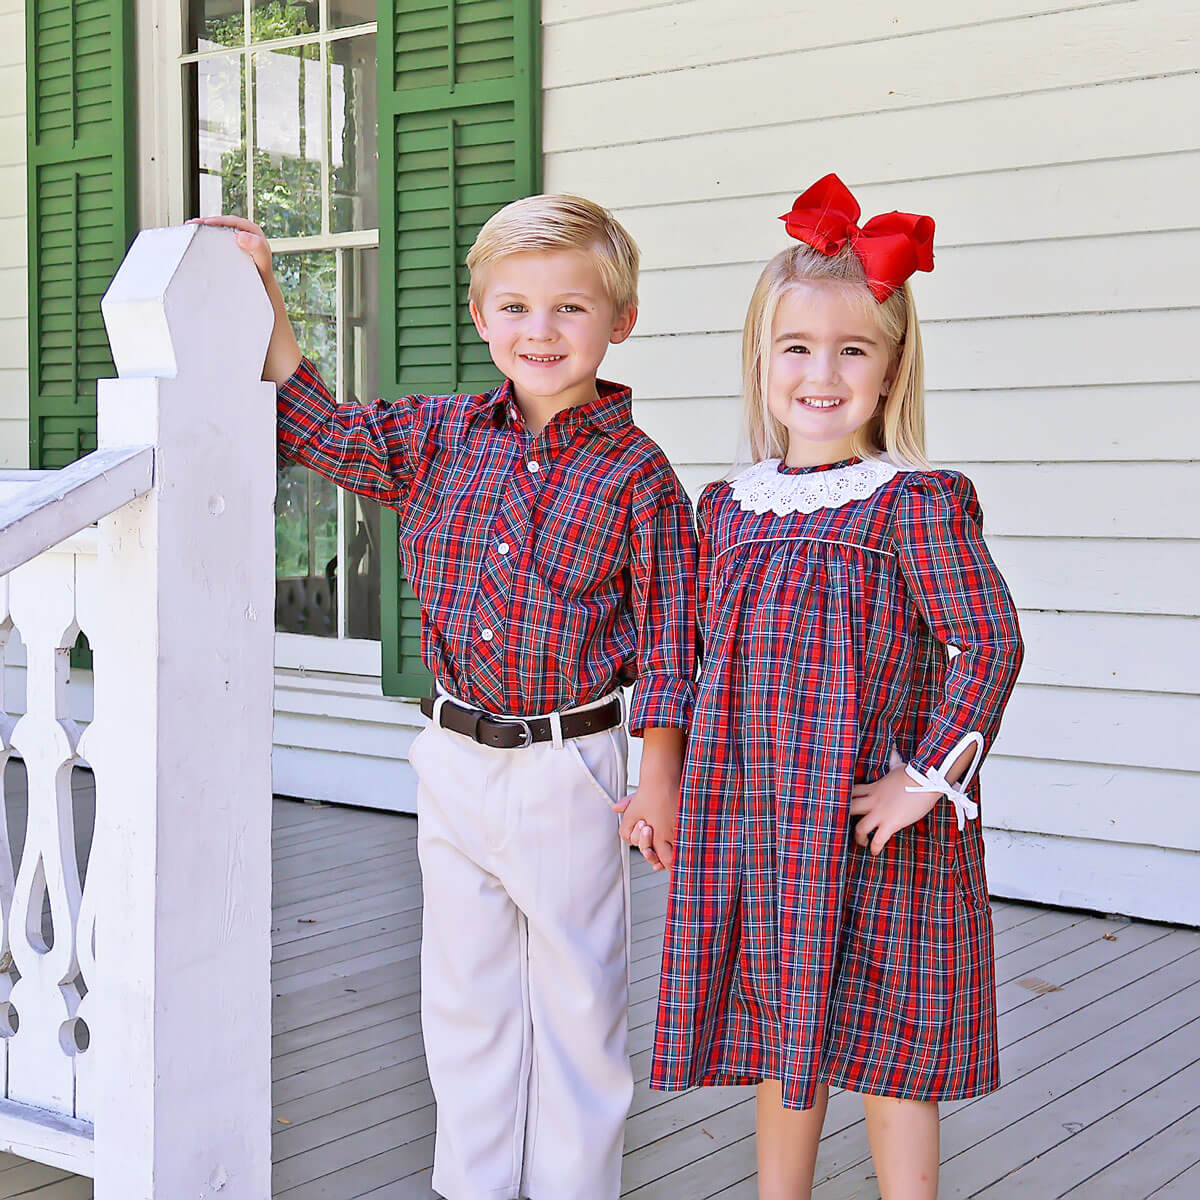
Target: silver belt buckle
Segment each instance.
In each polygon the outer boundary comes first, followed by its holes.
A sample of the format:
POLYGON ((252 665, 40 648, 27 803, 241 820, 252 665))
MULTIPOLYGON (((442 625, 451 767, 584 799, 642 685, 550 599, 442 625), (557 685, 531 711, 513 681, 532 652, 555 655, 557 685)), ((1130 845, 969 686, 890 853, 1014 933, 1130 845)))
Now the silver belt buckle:
POLYGON ((512 718, 493 716, 488 717, 495 724, 503 726, 515 726, 520 728, 524 740, 516 748, 526 748, 534 743, 532 730, 528 721, 521 718, 512 718))

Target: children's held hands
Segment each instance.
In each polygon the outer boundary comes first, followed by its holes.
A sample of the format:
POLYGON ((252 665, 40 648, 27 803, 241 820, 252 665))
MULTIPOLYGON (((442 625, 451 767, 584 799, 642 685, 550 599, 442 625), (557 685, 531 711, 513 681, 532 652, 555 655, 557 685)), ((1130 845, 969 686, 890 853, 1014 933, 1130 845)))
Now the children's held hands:
POLYGON ((654 870, 670 869, 674 859, 675 826, 678 807, 678 785, 674 787, 643 778, 637 790, 612 806, 615 812, 623 813, 618 835, 641 853, 654 870))
POLYGON ((853 834, 858 845, 877 856, 896 832, 918 821, 931 811, 940 798, 940 792, 915 789, 903 765, 893 766, 888 774, 875 782, 853 785, 850 814, 859 818, 853 834))
POLYGON ((638 790, 614 806, 614 811, 623 813, 620 829, 620 837, 639 850, 655 870, 670 869, 674 860, 674 848, 685 743, 684 730, 668 727, 647 727, 643 732, 643 749, 638 790))
POLYGON ((290 323, 284 298, 272 271, 272 253, 269 242, 260 226, 245 218, 229 215, 190 218, 186 223, 219 226, 234 230, 237 244, 254 262, 274 310, 275 321, 262 372, 262 380, 281 384, 291 377, 299 366, 302 355, 290 323))

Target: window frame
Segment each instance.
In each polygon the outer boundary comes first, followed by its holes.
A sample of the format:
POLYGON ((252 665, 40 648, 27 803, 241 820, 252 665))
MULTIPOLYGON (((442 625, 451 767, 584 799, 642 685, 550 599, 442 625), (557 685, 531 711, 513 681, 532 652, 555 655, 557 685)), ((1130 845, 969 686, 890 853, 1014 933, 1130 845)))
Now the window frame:
MULTIPOLYGON (((244 27, 242 44, 186 51, 190 0, 183 0, 178 7, 177 52, 168 63, 175 79, 178 121, 172 124, 176 145, 169 159, 178 164, 171 189, 179 220, 184 220, 198 200, 188 147, 199 114, 189 111, 185 74, 188 68, 205 60, 236 59, 245 84, 246 160, 247 206, 253 220, 254 178, 252 55, 261 52, 303 46, 318 46, 321 72, 321 233, 296 237, 271 237, 272 251, 277 254, 379 247, 379 228, 338 232, 331 232, 329 131, 332 117, 327 77, 330 43, 353 37, 374 36, 378 48, 378 20, 329 29, 329 0, 320 0, 320 31, 258 42, 248 41, 252 0, 243 0, 244 27)), ((338 631, 332 637, 276 631, 275 667, 378 677, 381 673, 381 640, 354 638, 343 635, 348 612, 346 572, 339 570, 337 588, 338 631)), ((346 562, 347 527, 343 489, 337 488, 337 552, 339 564, 346 562)), ((340 351, 344 338, 342 304, 337 304, 335 339, 340 351)), ((338 369, 334 392, 335 401, 342 404, 345 394, 344 372, 338 369)), ((337 274, 341 276, 341 259, 337 259, 337 274)))

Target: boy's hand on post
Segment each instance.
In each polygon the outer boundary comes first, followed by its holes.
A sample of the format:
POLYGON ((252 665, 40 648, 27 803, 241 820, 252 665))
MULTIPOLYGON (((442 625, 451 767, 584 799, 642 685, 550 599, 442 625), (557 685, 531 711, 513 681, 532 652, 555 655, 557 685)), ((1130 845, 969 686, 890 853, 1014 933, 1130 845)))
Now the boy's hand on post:
POLYGON ((214 216, 189 219, 186 223, 191 223, 231 228, 235 230, 237 243, 253 260, 265 285, 269 285, 273 281, 272 256, 269 242, 260 226, 245 218, 227 215, 214 216))
POLYGON ((302 355, 288 318, 285 302, 272 268, 272 253, 269 242, 260 226, 245 218, 228 215, 191 218, 186 223, 203 224, 234 229, 238 246, 250 257, 259 273, 275 313, 275 321, 263 368, 262 380, 280 384, 287 380, 299 366, 302 355))

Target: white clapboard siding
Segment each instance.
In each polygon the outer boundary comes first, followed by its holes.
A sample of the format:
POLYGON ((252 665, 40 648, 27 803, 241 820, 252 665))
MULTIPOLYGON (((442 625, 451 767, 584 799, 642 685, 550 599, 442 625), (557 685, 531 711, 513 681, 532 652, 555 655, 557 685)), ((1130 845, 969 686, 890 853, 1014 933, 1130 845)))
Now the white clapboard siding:
MULTIPOLYGON (((1197 283, 1183 264, 1200 262, 1200 227, 1188 230, 1032 241, 1015 246, 1005 243, 938 248, 936 271, 914 283, 922 322, 1000 317, 1020 317, 1189 307, 1194 302, 1197 283)), ((640 336, 694 331, 732 332, 741 330, 747 305, 763 265, 758 262, 693 268, 643 271, 639 289, 641 307, 637 331, 640 336)))
MULTIPOLYGON (((682 3, 628 6, 630 10, 617 20, 599 21, 582 19, 596 9, 610 14, 617 6, 580 3, 544 5, 544 85, 552 89, 596 81, 678 71, 740 60, 761 60, 765 46, 781 43, 780 32, 786 30, 786 53, 821 50, 849 42, 859 45, 873 40, 956 28, 962 25, 961 9, 950 0, 908 0, 902 11, 881 6, 860 5, 861 18, 853 31, 830 28, 828 4, 821 0, 760 6, 735 5, 726 0, 692 0, 682 3), (689 28, 703 28, 705 39, 686 38, 689 28)), ((1044 0, 992 0, 984 27, 1044 12, 1044 0)))
POLYGON ((1200 540, 1089 540, 1037 537, 988 536, 988 544, 1020 607, 1083 613, 1163 614, 1195 617, 1197 602, 1197 581, 1200 577, 1200 540))
MULTIPOLYGON (((651 139, 547 153, 544 179, 549 190, 574 190, 617 207, 797 192, 822 171, 835 170, 852 185, 881 184, 1087 160, 1133 158, 1200 149, 1200 125, 1193 116, 1200 103, 1200 74, 1165 75, 1073 89, 1038 91, 910 110, 778 123, 751 130, 725 130, 717 119, 715 132, 666 140, 651 139)), ((796 78, 780 98, 783 115, 798 111, 796 78)), ((887 187, 888 209, 899 205, 895 186, 887 187)), ((707 98, 710 109, 724 98, 714 92, 707 98)), ((625 121, 619 128, 638 130, 637 119, 625 121)), ((545 103, 552 108, 556 93, 548 92, 545 103)), ((772 112, 764 99, 762 112, 772 112)))
POLYGON ((997 750, 1009 756, 1151 768, 1200 773, 1200 740, 1191 735, 1200 725, 1200 696, 1018 684, 996 743, 997 750))
POLYGON ((1200 617, 1153 616, 1144 614, 1059 612, 1024 610, 1020 616, 1026 654, 1020 678, 1025 683, 1066 688, 1115 689, 1125 692, 1173 693, 1193 697, 1200 679, 1200 617))
MULTIPOLYGON (((981 386, 1009 388, 1171 382, 1195 379, 1200 372, 1195 336, 1200 308, 984 319, 965 323, 947 320, 922 322, 922 330, 927 356, 927 381, 933 390, 964 389, 981 386)), ((605 365, 606 374, 634 381, 639 394, 647 398, 686 396, 695 379, 704 379, 706 394, 735 394, 739 386, 740 333, 702 331, 658 336, 634 336, 611 351, 605 365)))
POLYGON ((1200 408, 1197 404, 1200 212, 1185 200, 1200 188, 1200 73, 1196 72, 1200 9, 1195 0, 1041 6, 1009 0, 982 9, 929 0, 898 7, 875 1, 835 10, 805 2, 546 0, 546 186, 591 195, 612 207, 642 246, 641 316, 632 339, 611 353, 603 371, 634 386, 636 419, 665 447, 691 496, 727 472, 739 446, 740 326, 761 263, 789 242, 777 218, 802 188, 832 169, 852 186, 867 216, 896 208, 935 215, 937 271, 914 281, 927 355, 928 444, 931 461, 967 471, 978 487, 989 543, 1021 609, 1027 658, 985 782, 992 886, 1002 894, 1200 922, 1200 904, 1177 899, 1189 884, 1200 893, 1199 761, 1190 734, 1200 715, 1200 408))
POLYGON ((1060 837, 1072 837, 1085 828, 1095 840, 1147 844, 1177 849, 1194 848, 1200 840, 1200 804, 1196 804, 1195 777, 1188 772, 1010 757, 998 751, 988 759, 982 799, 986 826, 1016 832, 1041 832, 1060 837))
MULTIPOLYGON (((1198 213, 1178 200, 1193 186, 1200 167, 1200 155, 1193 151, 1140 156, 1136 173, 1120 158, 1018 166, 970 174, 904 179, 903 204, 914 212, 937 213, 937 259, 940 273, 943 254, 954 247, 1123 235, 1131 232, 1130 212, 1138 213, 1134 231, 1157 232, 1197 226, 1198 213)), ((618 205, 617 214, 641 246, 643 270, 725 263, 762 263, 782 246, 781 226, 771 219, 787 211, 805 181, 794 177, 796 172, 779 170, 773 191, 752 195, 740 194, 739 179, 727 180, 720 195, 697 200, 683 198, 618 205)), ((895 181, 869 182, 845 175, 867 215, 896 207, 895 181)))
POLYGON ((273 772, 276 793, 411 813, 416 811, 416 779, 406 759, 408 746, 425 723, 416 704, 383 697, 378 677, 308 673, 276 668, 273 772))
POLYGON ((26 220, 25 36, 23 0, 0 0, 0 469, 28 466, 27 225, 26 220))
POLYGON ((989 828, 985 833, 988 881, 993 893, 1018 899, 1125 914, 1133 902, 1145 918, 1200 926, 1200 858, 1194 849, 1159 848, 1140 839, 1134 843, 1118 843, 1075 834, 1061 837, 1045 833, 1017 833, 989 828))
MULTIPOLYGON (((928 392, 926 399, 929 456, 933 462, 1191 462, 1200 458, 1200 411, 1195 384, 1098 385, 1065 389, 1042 388, 928 392)), ((741 416, 740 399, 732 396, 659 399, 634 398, 634 419, 678 463, 726 463, 733 459, 741 416)))
MULTIPOLYGON (((774 52, 698 70, 649 74, 551 90, 545 108, 543 144, 551 152, 637 140, 677 138, 716 131, 756 128, 787 113, 798 112, 808 121, 967 102, 1031 91, 1045 92, 1196 70, 1200 5, 1178 0, 1142 0, 997 22, 987 21, 909 37, 856 42, 809 50, 790 50, 779 27, 773 31, 774 52)), ((620 77, 620 53, 605 57, 620 77)), ((593 46, 593 62, 602 59, 593 46)))

